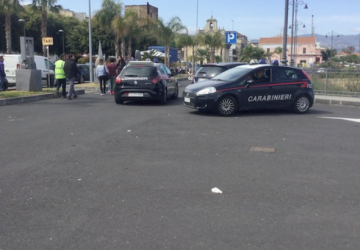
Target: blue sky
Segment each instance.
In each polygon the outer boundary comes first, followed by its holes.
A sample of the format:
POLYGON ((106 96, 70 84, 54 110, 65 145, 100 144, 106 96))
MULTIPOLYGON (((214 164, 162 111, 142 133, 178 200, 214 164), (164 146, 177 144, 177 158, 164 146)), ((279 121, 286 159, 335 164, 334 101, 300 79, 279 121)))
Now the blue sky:
MULTIPOLYGON (((182 0, 178 1, 168 0, 125 0, 121 1, 124 5, 144 5, 148 2, 159 9, 159 17, 166 22, 170 20, 172 16, 178 16, 184 25, 188 27, 189 33, 195 34, 196 28, 196 23, 198 19, 198 28, 202 28, 206 25, 206 20, 212 16, 218 21, 218 26, 227 30, 232 30, 234 25, 234 30, 245 35, 250 39, 258 39, 261 37, 270 37, 278 35, 282 33, 284 21, 285 4, 285 0, 182 0), (197 1, 198 3, 198 15, 197 12, 197 1)), ((345 35, 360 35, 360 0, 344 0, 340 1, 330 0, 313 0, 303 1, 289 0, 289 17, 291 16, 292 2, 298 2, 298 22, 305 24, 306 28, 299 24, 298 34, 310 34, 312 25, 312 14, 314 17, 314 22, 315 33, 321 35, 331 34, 332 30, 334 34, 345 35), (306 3, 309 9, 304 9, 305 5, 301 3, 306 3)), ((84 12, 88 13, 89 9, 88 4, 89 0, 58 0, 57 3, 63 6, 63 8, 72 10, 76 12, 84 12)), ((102 0, 90 0, 92 13, 101 8, 102 0)), ((289 18, 289 25, 291 22, 291 18, 289 18)), ((25 0, 24 3, 30 2, 25 0)))

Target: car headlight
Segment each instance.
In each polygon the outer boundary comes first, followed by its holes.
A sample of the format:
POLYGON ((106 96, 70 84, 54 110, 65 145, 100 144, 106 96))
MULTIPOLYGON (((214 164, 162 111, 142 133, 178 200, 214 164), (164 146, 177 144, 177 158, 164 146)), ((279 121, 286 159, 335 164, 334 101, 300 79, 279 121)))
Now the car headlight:
POLYGON ((214 93, 216 92, 216 88, 212 87, 207 87, 209 88, 205 88, 201 90, 196 93, 197 96, 209 94, 214 93))

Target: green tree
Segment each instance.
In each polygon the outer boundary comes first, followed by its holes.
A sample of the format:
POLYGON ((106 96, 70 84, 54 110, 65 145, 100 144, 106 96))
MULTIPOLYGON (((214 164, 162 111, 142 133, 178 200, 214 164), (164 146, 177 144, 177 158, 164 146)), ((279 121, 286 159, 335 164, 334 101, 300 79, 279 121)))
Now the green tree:
POLYGON ((103 0, 103 2, 100 10, 96 12, 95 16, 94 16, 98 24, 102 31, 103 32, 113 38, 110 40, 113 41, 115 53, 117 56, 119 53, 119 41, 120 33, 116 30, 119 28, 115 25, 114 24, 115 20, 120 20, 118 19, 122 17, 121 16, 123 6, 121 2, 120 1, 112 0, 103 0))
POLYGON ((221 48, 225 46, 224 38, 220 32, 221 31, 218 31, 213 34, 209 33, 208 33, 204 35, 203 44, 209 48, 210 62, 214 63, 215 51, 217 48, 221 48))
MULTIPOLYGON (((56 5, 57 1, 58 0, 33 0, 32 5, 33 8, 38 10, 41 11, 41 36, 43 37, 47 37, 48 32, 47 27, 48 11, 55 12, 53 13, 58 13, 62 7, 61 5, 56 5)), ((43 46, 43 54, 46 55, 46 46, 43 46)))
POLYGON ((258 60, 264 58, 265 58, 265 52, 262 48, 256 47, 254 47, 250 45, 248 45, 243 49, 241 54, 238 58, 238 61, 245 62, 250 62, 250 60, 254 59, 258 60))
POLYGON ((344 52, 348 54, 351 54, 355 52, 355 47, 353 46, 347 46, 346 48, 342 49, 342 52, 344 52))
POLYGON ((12 38, 11 27, 12 29, 11 15, 18 12, 18 11, 22 10, 22 5, 21 7, 20 2, 21 0, 0 0, 0 8, 4 14, 5 18, 5 27, 6 47, 6 53, 11 54, 12 52, 12 38))
POLYGON ((207 50, 203 49, 197 49, 195 53, 196 59, 200 61, 200 65, 202 65, 204 60, 209 58, 209 54, 207 50))
POLYGON ((186 30, 186 27, 181 23, 181 19, 178 17, 172 17, 169 22, 165 24, 163 20, 162 19, 158 19, 158 29, 160 37, 163 39, 165 50, 165 63, 168 67, 169 65, 169 47, 172 40, 174 40, 175 36, 181 32, 182 31, 186 30))

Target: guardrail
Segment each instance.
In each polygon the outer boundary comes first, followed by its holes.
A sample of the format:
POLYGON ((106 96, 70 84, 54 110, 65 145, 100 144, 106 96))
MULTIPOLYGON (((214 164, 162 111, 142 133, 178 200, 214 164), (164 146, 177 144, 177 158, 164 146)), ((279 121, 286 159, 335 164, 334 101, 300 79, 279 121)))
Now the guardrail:
POLYGON ((313 89, 315 94, 332 95, 349 96, 356 97, 360 97, 360 71, 353 72, 349 71, 344 71, 324 70, 324 72, 320 72, 312 70, 307 70, 303 70, 309 75, 313 83, 313 89))

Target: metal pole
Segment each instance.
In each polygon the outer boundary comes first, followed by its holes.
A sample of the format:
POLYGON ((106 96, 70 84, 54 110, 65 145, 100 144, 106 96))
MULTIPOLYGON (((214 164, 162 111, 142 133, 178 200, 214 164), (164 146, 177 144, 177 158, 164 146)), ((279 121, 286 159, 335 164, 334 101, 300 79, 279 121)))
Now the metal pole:
POLYGON ((64 31, 63 33, 63 54, 65 57, 65 51, 64 38, 64 31))
POLYGON ((47 73, 48 82, 47 86, 49 87, 53 87, 51 86, 50 77, 50 70, 49 55, 49 46, 46 46, 47 51, 48 65, 47 64, 48 75, 47 73))
POLYGON ((290 58, 291 58, 290 61, 290 66, 294 67, 294 27, 295 11, 295 0, 294 0, 292 4, 292 16, 291 33, 291 41, 290 58))
POLYGON ((91 1, 89 0, 89 54, 90 70, 90 82, 92 82, 94 81, 93 76, 93 72, 92 51, 92 33, 91 16, 91 1))
POLYGON ((283 40, 282 57, 282 61, 281 59, 282 64, 286 66, 287 64, 287 58, 286 54, 287 44, 287 38, 288 20, 288 8, 289 0, 285 0, 285 12, 284 19, 283 36, 283 40))

